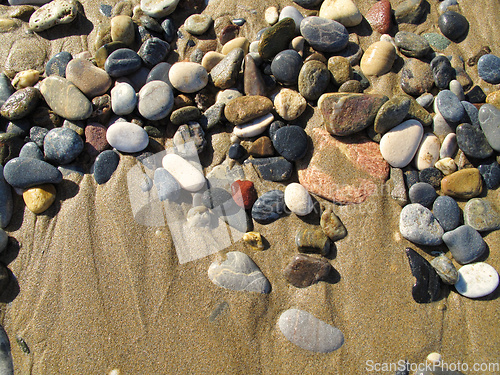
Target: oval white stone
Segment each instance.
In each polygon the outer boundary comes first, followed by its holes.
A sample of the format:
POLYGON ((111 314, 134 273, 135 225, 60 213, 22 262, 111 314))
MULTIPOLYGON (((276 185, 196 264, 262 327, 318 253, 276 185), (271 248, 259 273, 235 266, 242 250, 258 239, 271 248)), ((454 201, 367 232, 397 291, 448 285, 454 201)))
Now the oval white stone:
POLYGON ((183 189, 193 192, 200 190, 205 184, 205 178, 202 173, 186 160, 177 154, 166 154, 162 160, 162 165, 177 181, 183 189))
POLYGON ((232 133, 238 137, 251 137, 256 136, 264 132, 274 119, 274 116, 270 113, 263 116, 257 118, 249 122, 239 126, 235 126, 232 133))
POLYGON ((120 116, 129 114, 133 112, 137 103, 137 99, 136 92, 130 84, 124 82, 122 83, 118 83, 111 91, 111 101, 112 109, 115 114, 120 116))
POLYGON ((351 0, 325 0, 320 8, 319 15, 320 17, 329 19, 337 21, 341 23, 347 27, 352 27, 358 25, 362 22, 362 16, 360 12, 355 3, 351 0))
POLYGON ((344 337, 342 333, 339 329, 334 327, 315 317, 311 314, 305 311, 296 309, 290 309, 281 314, 278 322, 279 328, 283 334, 289 341, 303 349, 315 352, 328 353, 337 350, 343 345, 344 337))
POLYGON ((149 16, 157 18, 162 18, 174 12, 180 0, 141 0, 140 7, 143 12, 149 16))
POLYGON ((415 156, 415 165, 418 170, 422 170, 426 168, 433 167, 439 159, 440 148, 441 146, 440 142, 437 136, 432 133, 427 133, 423 135, 422 140, 418 149, 415 156))
POLYGON ((413 158, 420 144, 423 134, 423 127, 419 121, 413 119, 405 121, 388 132, 380 139, 380 150, 383 157, 392 167, 399 168, 407 166, 413 158))
POLYGON ((464 296, 471 298, 478 298, 486 296, 493 292, 498 287, 499 281, 499 276, 497 272, 493 267, 486 263, 479 262, 477 263, 469 264, 462 267, 458 270, 459 277, 458 282, 454 285, 457 291, 464 296))
POLYGON ((169 71, 169 80, 173 87, 184 93, 193 93, 202 89, 208 84, 208 74, 205 68, 200 64, 192 62, 179 62, 174 64, 173 64, 169 71))
POLYGON ((309 193, 301 184, 297 183, 290 183, 286 188, 284 194, 285 203, 288 208, 298 216, 304 216, 308 214, 313 211, 314 205, 312 199, 309 193))
POLYGON ((106 134, 106 139, 110 145, 118 150, 118 151, 132 153, 141 151, 147 147, 149 143, 149 137, 146 131, 138 125, 127 122, 116 122, 108 128, 106 134))

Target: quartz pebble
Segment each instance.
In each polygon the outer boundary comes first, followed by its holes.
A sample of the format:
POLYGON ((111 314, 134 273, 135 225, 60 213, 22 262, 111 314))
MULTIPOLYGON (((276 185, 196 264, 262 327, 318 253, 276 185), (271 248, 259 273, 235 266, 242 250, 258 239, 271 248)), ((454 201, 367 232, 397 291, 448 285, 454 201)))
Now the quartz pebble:
POLYGON ((282 313, 278 321, 278 325, 280 330, 289 341, 303 349, 314 352, 327 353, 332 352, 340 348, 344 342, 344 336, 340 330, 318 319, 311 314, 305 311, 296 309, 289 309, 282 313))
POLYGON ((274 107, 277 113, 283 120, 287 121, 291 121, 297 119, 305 111, 307 104, 306 100, 301 94, 294 90, 283 88, 279 92, 274 99, 274 107))
MULTIPOLYGON (((440 170, 444 175, 449 175, 453 173, 457 170, 457 166, 454 160, 455 159, 449 158, 451 157, 447 157, 439 160, 435 163, 435 168, 440 170)), ((440 179, 438 188, 439 188, 441 180, 440 179)))
POLYGON ((370 75, 380 76, 390 71, 396 58, 396 51, 392 43, 385 41, 379 41, 370 45, 361 58, 360 65, 362 71, 365 75, 372 76, 370 75))
POLYGON ((380 141, 380 151, 385 160, 393 167, 400 168, 407 166, 412 160, 416 153, 423 135, 423 128, 420 122, 413 120, 408 120, 395 127, 385 134, 380 141))
POLYGON ((355 3, 351 0, 325 0, 322 4, 319 11, 319 17, 337 21, 344 25, 346 27, 352 27, 356 26, 360 24, 363 18, 360 12, 355 3))
POLYGON ((13 187, 16 188, 28 188, 32 186, 49 183, 54 184, 62 181, 62 175, 59 170, 47 162, 35 159, 17 157, 7 162, 3 169, 5 181, 13 187))
POLYGON ((29 20, 29 30, 39 32, 50 28, 59 24, 66 24, 71 22, 76 18, 78 11, 76 2, 63 0, 54 0, 37 9, 31 16, 29 20))
POLYGON ((433 167, 439 158, 439 153, 441 145, 439 139, 432 133, 427 133, 423 135, 420 145, 415 154, 415 164, 418 170, 422 170, 428 168, 433 167))
POLYGON ((497 289, 499 282, 499 276, 496 270, 488 264, 481 262, 466 265, 458 269, 459 279, 455 286, 457 292, 466 297, 471 298, 478 298, 487 296, 497 289))
POLYGON ((137 107, 141 115, 148 120, 159 120, 168 116, 173 108, 174 102, 174 96, 171 87, 166 83, 162 81, 151 81, 142 87, 138 94, 138 103, 137 107))
POLYGON ((35 214, 39 214, 45 211, 52 205, 55 200, 56 196, 56 190, 53 184, 45 184, 36 186, 26 189, 23 193, 23 198, 27 208, 35 214))
POLYGON ((252 164, 255 168, 262 179, 269 181, 279 182, 288 180, 291 176, 293 169, 293 163, 290 162, 283 157, 270 157, 268 158, 260 158, 256 159, 252 158, 245 160, 244 164, 252 164))
POLYGON ((277 22, 279 17, 278 10, 275 6, 274 6, 267 8, 264 15, 265 17, 265 21, 270 25, 272 25, 276 23, 277 22))
POLYGON ((273 137, 273 145, 277 152, 288 160, 291 161, 295 161, 303 158, 307 152, 308 144, 308 138, 306 133, 300 126, 290 125, 281 128, 277 130, 273 137))
POLYGON ((489 231, 500 229, 500 212, 496 206, 488 200, 479 198, 473 198, 468 201, 464 208, 464 223, 478 231, 478 232, 489 231))
POLYGON ((84 143, 82 139, 74 130, 62 127, 64 128, 56 128, 49 131, 44 139, 44 150, 45 158, 52 163, 61 164, 66 164, 70 163, 83 151, 84 143))
POLYGON ((316 227, 314 228, 305 228, 298 231, 295 238, 296 244, 300 253, 318 253, 324 256, 328 255, 330 251, 331 245, 329 238, 325 234, 322 229, 316 227))
POLYGON ((284 213, 285 206, 284 197, 284 192, 277 190, 272 190, 267 192, 260 196, 254 204, 251 211, 252 218, 259 223, 264 224, 268 224, 273 222, 280 218, 284 213))
POLYGON ((178 182, 181 187, 186 190, 192 192, 198 191, 204 187, 206 183, 203 173, 187 161, 187 160, 176 154, 166 154, 162 160, 162 165, 178 182))
POLYGON ((415 278, 415 283, 412 289, 412 296, 417 303, 427 303, 435 301, 439 298, 440 292, 440 278, 429 262, 419 254, 410 248, 406 248, 406 254, 408 258, 412 274, 415 278))
POLYGON ((235 126, 233 130, 233 134, 241 138, 249 137, 253 137, 262 134, 272 122, 274 120, 274 116, 270 113, 265 115, 257 118, 246 123, 241 125, 235 126))
POLYGON ((325 19, 321 17, 311 16, 313 17, 307 17, 303 19, 300 25, 300 31, 302 35, 306 40, 316 51, 325 52, 336 52, 340 51, 346 47, 349 41, 349 34, 344 25, 336 21, 325 19))
POLYGON ((271 292, 271 285, 267 279, 250 257, 243 253, 237 251, 233 251, 226 254, 227 259, 223 262, 215 261, 211 264, 208 270, 209 279, 216 285, 228 289, 242 291, 256 292, 265 294, 271 292))
POLYGON ((173 64, 169 72, 169 79, 173 87, 184 93, 194 93, 204 88, 208 82, 208 74, 205 68, 200 64, 192 62, 178 62, 173 64))
POLYGON ((303 254, 295 255, 292 260, 285 268, 283 272, 285 279, 292 285, 298 288, 304 288, 313 285, 320 281, 326 280, 331 273, 332 267, 326 259, 322 258, 318 259, 303 254))
POLYGON ((154 18, 162 18, 174 12, 180 0, 140 0, 140 9, 146 14, 154 18))
POLYGON ((401 211, 399 228, 403 237, 417 244, 432 246, 440 245, 442 243, 443 229, 435 217, 430 210, 420 204, 416 203, 405 206, 401 211))
POLYGON ((284 193, 284 197, 285 203, 289 210, 299 216, 303 216, 307 215, 313 211, 314 205, 311 196, 303 186, 297 183, 290 183, 286 188, 284 193))
POLYGON ((244 54, 248 54, 249 44, 250 44, 247 38, 243 37, 237 37, 239 38, 235 38, 224 44, 223 49, 222 47, 221 53, 225 55, 229 54, 233 49, 237 49, 238 48, 243 50, 244 54))
POLYGON ((139 126, 135 124, 127 122, 116 122, 110 126, 107 131, 106 136, 108 143, 119 151, 131 153, 141 151, 147 147, 149 143, 149 137, 145 130, 139 126))
POLYGON ((444 233, 443 237, 443 241, 449 249, 454 258, 458 263, 463 264, 471 263, 481 257, 486 250, 487 246, 480 234, 473 228, 467 225, 462 225, 451 231, 444 233))
POLYGON ((453 285, 456 284, 459 278, 459 275, 455 267, 450 259, 443 254, 441 254, 430 262, 431 265, 435 270, 443 282, 449 285, 453 285))
POLYGON ((111 91, 111 99, 112 109, 115 114, 120 116, 125 115, 132 113, 135 108, 137 104, 137 98, 136 93, 134 89, 130 84, 124 82, 122 83, 118 83, 111 91))
POLYGON ((24 88, 33 86, 38 82, 40 74, 37 70, 29 69, 31 70, 27 70, 20 72, 18 72, 15 76, 12 81, 12 86, 18 90, 24 88))

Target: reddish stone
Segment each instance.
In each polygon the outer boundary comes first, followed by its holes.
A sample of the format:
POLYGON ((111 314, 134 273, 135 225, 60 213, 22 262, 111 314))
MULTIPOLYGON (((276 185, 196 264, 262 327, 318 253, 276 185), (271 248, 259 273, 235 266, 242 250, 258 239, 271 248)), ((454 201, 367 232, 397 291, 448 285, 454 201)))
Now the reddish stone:
POLYGON ((85 129, 85 136, 86 140, 85 145, 85 149, 91 157, 96 157, 100 153, 110 147, 109 143, 107 142, 106 135, 106 127, 100 124, 96 123, 89 123, 85 129))
POLYGON ((224 27, 219 35, 219 40, 222 46, 228 42, 233 39, 237 37, 239 32, 239 26, 235 25, 229 25, 225 27, 224 27))
POLYGON ((238 206, 246 209, 250 209, 253 205, 257 199, 257 193, 254 187, 253 182, 245 180, 236 180, 231 186, 231 192, 234 200, 238 206))
POLYGON ((253 142, 253 144, 249 147, 248 152, 251 156, 258 157, 267 157, 274 156, 274 148, 272 144, 272 142, 270 138, 266 136, 262 136, 253 142))
POLYGON ((338 138, 331 136, 325 129, 315 128, 310 134, 313 145, 308 151, 307 156, 296 162, 298 173, 299 181, 309 192, 338 203, 344 204, 364 202, 368 197, 376 192, 378 187, 389 177, 389 166, 380 153, 379 145, 363 135, 359 134, 347 137, 338 138))
POLYGON ((391 3, 387 0, 381 0, 372 6, 367 13, 365 18, 369 22, 373 29, 377 31, 382 34, 388 33, 391 27, 391 3))

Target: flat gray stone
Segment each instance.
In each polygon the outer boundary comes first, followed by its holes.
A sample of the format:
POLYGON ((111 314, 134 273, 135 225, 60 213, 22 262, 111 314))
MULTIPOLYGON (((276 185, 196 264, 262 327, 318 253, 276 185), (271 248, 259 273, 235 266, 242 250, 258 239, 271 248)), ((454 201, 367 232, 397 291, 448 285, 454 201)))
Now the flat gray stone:
POLYGON ((413 204, 409 204, 402 209, 400 216, 400 231, 402 236, 412 242, 422 245, 436 246, 441 244, 444 231, 440 224, 429 209, 417 203, 413 204))
POLYGON ((444 242, 457 262, 461 264, 465 264, 473 262, 483 255, 487 248, 487 246, 480 234, 473 228, 467 225, 462 225, 452 231, 446 232, 442 237, 444 242))

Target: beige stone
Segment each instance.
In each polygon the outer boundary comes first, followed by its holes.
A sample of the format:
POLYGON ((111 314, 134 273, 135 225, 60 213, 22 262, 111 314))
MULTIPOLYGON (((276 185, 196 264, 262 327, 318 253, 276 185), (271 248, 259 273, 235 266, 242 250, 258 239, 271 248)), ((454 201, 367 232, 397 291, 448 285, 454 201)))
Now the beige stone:
POLYGON ((207 71, 208 72, 210 72, 212 68, 218 64, 225 56, 224 54, 213 51, 208 51, 203 57, 201 64, 207 71))
POLYGON ((28 189, 23 192, 23 198, 28 209, 34 213, 39 214, 47 210, 52 204, 55 200, 56 196, 56 190, 53 184, 44 184, 43 185, 35 186, 28 189))
POLYGON ((341 23, 347 27, 351 27, 356 26, 360 24, 362 20, 362 16, 360 12, 355 3, 351 0, 325 0, 322 4, 319 13, 319 17, 337 21, 341 23))
POLYGON ((124 15, 120 15, 112 18, 111 21, 111 37, 112 41, 120 41, 124 43, 128 46, 130 46, 134 43, 135 35, 135 31, 133 22, 131 17, 124 15))
POLYGON ((360 66, 363 73, 368 76, 374 75, 375 76, 380 76, 390 71, 397 55, 394 46, 389 41, 378 41, 369 46, 363 55, 360 62, 360 66))
POLYGON ((239 37, 231 40, 225 44, 224 45, 222 49, 222 54, 226 55, 232 50, 236 48, 242 48, 245 54, 245 56, 248 52, 250 43, 248 39, 244 37, 239 37))
POLYGON ((297 118, 305 111, 307 104, 306 100, 301 94, 294 90, 284 88, 274 97, 274 106, 277 113, 286 121, 291 121, 297 118))
POLYGON ((37 70, 33 70, 31 69, 29 70, 22 71, 18 73, 17 73, 13 80, 12 81, 12 86, 14 86, 17 90, 32 86, 33 86, 38 82, 40 74, 37 70))

